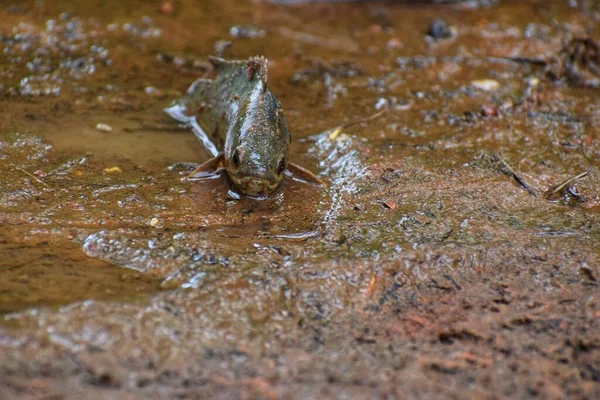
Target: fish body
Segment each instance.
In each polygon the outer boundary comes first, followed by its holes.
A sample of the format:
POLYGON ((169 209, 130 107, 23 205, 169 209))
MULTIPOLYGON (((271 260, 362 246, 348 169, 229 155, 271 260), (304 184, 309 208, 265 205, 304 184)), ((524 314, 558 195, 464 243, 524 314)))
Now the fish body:
POLYGON ((307 170, 288 162, 288 155, 291 139, 280 102, 267 87, 268 67, 267 61, 263 56, 251 58, 245 61, 228 61, 218 58, 209 58, 217 73, 215 79, 200 79, 194 82, 183 97, 177 100, 165 111, 174 118, 183 122, 197 122, 196 134, 216 156, 200 166, 193 174, 206 172, 222 166, 235 186, 243 193, 252 196, 265 196, 276 190, 282 180, 286 167, 306 180, 322 183, 322 181, 307 170))

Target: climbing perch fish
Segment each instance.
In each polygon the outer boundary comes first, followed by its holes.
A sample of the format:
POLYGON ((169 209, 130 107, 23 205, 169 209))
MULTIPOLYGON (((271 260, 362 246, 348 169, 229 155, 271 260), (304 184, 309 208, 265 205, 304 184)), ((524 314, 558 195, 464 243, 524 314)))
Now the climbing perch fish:
POLYGON ((286 169, 305 181, 324 184, 319 178, 304 168, 289 162, 288 153, 291 136, 288 131, 283 110, 280 103, 267 87, 268 69, 268 62, 263 56, 250 58, 246 61, 227 61, 213 56, 209 59, 217 74, 215 79, 199 79, 194 82, 183 97, 176 101, 164 111, 177 120, 188 124, 214 157, 199 166, 190 176, 208 175, 224 167, 231 181, 242 193, 252 196, 265 196, 277 189, 281 182, 286 169))

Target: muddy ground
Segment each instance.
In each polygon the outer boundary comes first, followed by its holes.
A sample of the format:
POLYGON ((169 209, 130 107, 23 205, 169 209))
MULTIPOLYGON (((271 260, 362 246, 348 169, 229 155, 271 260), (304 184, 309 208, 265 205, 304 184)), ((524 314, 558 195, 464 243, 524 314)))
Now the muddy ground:
POLYGON ((570 61, 582 62, 569 70, 569 55, 560 50, 574 38, 600 39, 600 9, 594 2, 486 1, 445 5, 374 3, 288 5, 257 1, 73 1, 3 1, 0 14, 0 398, 84 399, 89 398, 500 398, 600 399, 600 174, 600 96, 593 45, 580 44, 570 61), (323 188, 287 179, 280 191, 267 200, 232 199, 226 178, 205 182, 184 181, 185 162, 203 162, 210 156, 193 134, 161 112, 197 78, 212 76, 206 60, 210 53, 236 60, 263 53, 269 60, 269 85, 284 106, 293 137, 291 159, 319 174, 329 185, 323 188), (335 127, 369 115, 387 106, 383 117, 332 134, 335 127), (557 184, 586 171, 582 177, 553 192, 557 184), (431 34, 425 34, 436 17, 446 19, 431 34))

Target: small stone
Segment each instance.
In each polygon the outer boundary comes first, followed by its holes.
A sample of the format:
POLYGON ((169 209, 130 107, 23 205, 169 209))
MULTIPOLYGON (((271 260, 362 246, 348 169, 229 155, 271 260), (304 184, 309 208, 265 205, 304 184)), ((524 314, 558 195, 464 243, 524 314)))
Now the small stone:
POLYGON ((540 79, 536 77, 529 78, 527 82, 530 87, 535 87, 539 86, 540 82, 540 79))
POLYGON ((389 105, 389 100, 385 98, 381 97, 383 98, 379 98, 375 105, 375 109, 378 110, 382 109, 382 108, 390 106, 389 105))
POLYGON ((436 40, 440 39, 449 38, 452 36, 452 31, 446 22, 446 21, 440 18, 435 18, 430 24, 427 33, 429 36, 436 40))
POLYGON ((172 15, 174 11, 174 7, 172 2, 168 1, 164 2, 163 2, 160 8, 161 13, 165 14, 166 15, 172 15))
POLYGON ((149 225, 152 227, 156 227, 160 224, 160 220, 158 218, 154 217, 149 221, 149 225))
POLYGON ((505 112, 513 108, 514 106, 514 105, 513 101, 509 99, 505 101, 500 105, 499 110, 505 112))
POLYGON ((496 106, 484 105, 483 104, 481 111, 482 116, 487 117, 499 116, 498 115, 498 109, 496 106))
POLYGON ((265 31, 250 25, 239 25, 233 26, 230 30, 230 35, 234 38, 248 38, 253 39, 260 38, 265 36, 265 31))
POLYGON ((477 89, 490 92, 490 91, 494 91, 499 89, 500 88, 500 84, 498 81, 490 79, 484 79, 480 80, 475 80, 470 83, 472 87, 476 88, 477 89))
POLYGON ((153 86, 149 86, 145 87, 144 91, 148 96, 155 97, 163 97, 164 95, 164 93, 159 89, 153 86))
POLYGON ((386 48, 390 50, 395 50, 400 49, 404 47, 403 43, 397 38, 393 38, 387 41, 386 48))
POLYGON ((101 132, 110 132, 112 131, 112 127, 110 125, 103 123, 98 123, 96 126, 96 130, 100 131, 101 132))
POLYGON ((368 29, 371 34, 380 34, 383 32, 383 28, 381 25, 377 24, 372 24, 368 29))

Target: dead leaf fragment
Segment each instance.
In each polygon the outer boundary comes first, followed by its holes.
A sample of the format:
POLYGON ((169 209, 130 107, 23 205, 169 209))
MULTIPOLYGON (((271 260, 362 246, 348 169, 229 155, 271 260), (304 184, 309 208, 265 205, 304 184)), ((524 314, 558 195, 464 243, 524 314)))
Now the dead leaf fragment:
POLYGON ((393 210, 397 208, 397 204, 395 200, 394 200, 391 199, 384 202, 383 201, 383 206, 388 209, 392 209, 393 210))
POLYGON ((114 167, 105 168, 104 172, 110 174, 115 174, 122 173, 122 171, 118 166, 114 166, 114 167))

